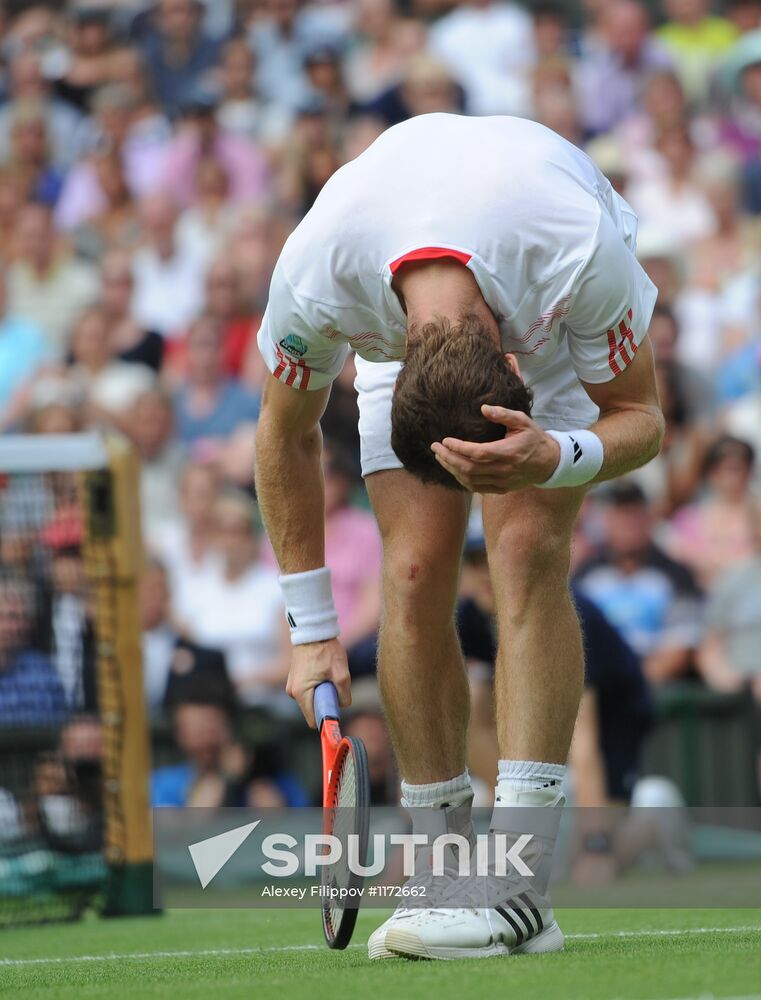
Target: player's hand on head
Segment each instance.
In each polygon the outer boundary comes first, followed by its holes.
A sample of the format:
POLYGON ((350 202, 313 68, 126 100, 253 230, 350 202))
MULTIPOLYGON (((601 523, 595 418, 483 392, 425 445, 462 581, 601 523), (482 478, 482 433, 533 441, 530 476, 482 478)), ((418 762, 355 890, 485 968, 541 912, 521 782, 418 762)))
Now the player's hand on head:
POLYGON ((297 702, 306 720, 311 728, 316 728, 313 706, 314 688, 323 681, 331 681, 336 687, 341 707, 348 707, 351 703, 351 682, 345 650, 337 638, 325 641, 317 642, 294 646, 290 670, 286 685, 286 693, 297 702))
POLYGON ((431 446, 437 460, 461 485, 472 492, 503 494, 546 482, 556 468, 559 458, 559 445, 525 413, 496 406, 482 406, 482 412, 486 418, 506 428, 505 436, 499 440, 484 443, 464 441, 449 437, 431 446))

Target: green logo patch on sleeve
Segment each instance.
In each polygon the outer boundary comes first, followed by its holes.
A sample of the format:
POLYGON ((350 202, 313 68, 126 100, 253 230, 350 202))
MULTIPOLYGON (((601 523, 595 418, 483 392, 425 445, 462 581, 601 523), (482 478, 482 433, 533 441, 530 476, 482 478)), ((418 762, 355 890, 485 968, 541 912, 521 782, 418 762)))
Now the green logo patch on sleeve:
POLYGON ((288 354, 299 358, 303 357, 307 352, 308 348, 307 344, 302 338, 295 334, 290 333, 279 342, 279 346, 288 354))

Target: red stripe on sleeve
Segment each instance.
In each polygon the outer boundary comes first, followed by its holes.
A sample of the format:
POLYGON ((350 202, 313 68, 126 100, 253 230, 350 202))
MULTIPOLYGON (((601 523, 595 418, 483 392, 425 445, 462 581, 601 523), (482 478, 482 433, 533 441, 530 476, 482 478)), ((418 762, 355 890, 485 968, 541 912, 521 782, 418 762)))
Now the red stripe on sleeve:
POLYGON ((620 375, 622 371, 616 359, 617 346, 615 333, 611 328, 607 332, 608 343, 609 347, 609 357, 608 355, 609 366, 614 374, 615 376, 620 375))
POLYGON ((278 363, 273 372, 274 377, 280 379, 280 378, 285 370, 287 362, 282 352, 279 347, 275 347, 276 355, 278 359, 278 363))

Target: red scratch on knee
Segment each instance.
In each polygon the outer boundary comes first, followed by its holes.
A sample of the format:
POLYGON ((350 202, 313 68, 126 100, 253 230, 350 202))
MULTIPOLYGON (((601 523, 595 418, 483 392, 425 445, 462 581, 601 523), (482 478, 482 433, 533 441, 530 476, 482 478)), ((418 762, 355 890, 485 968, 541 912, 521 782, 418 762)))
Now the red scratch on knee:
POLYGON ((415 580, 418 575, 420 566, 416 564, 411 564, 408 576, 408 580, 411 581, 415 580))

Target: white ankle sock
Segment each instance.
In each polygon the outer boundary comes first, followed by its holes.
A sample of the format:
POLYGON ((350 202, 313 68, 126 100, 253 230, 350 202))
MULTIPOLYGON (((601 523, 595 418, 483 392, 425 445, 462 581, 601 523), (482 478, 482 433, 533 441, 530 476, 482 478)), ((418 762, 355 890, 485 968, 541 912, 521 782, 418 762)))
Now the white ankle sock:
POLYGON ((467 770, 461 774, 449 780, 427 784, 410 784, 403 780, 401 784, 402 796, 401 803, 404 808, 439 808, 445 805, 456 806, 466 801, 473 793, 470 777, 467 770))
POLYGON ((540 762, 507 760, 499 759, 498 780, 495 791, 495 799, 496 803, 516 804, 522 793, 533 793, 526 799, 533 805, 554 804, 558 800, 566 770, 566 765, 540 762))

